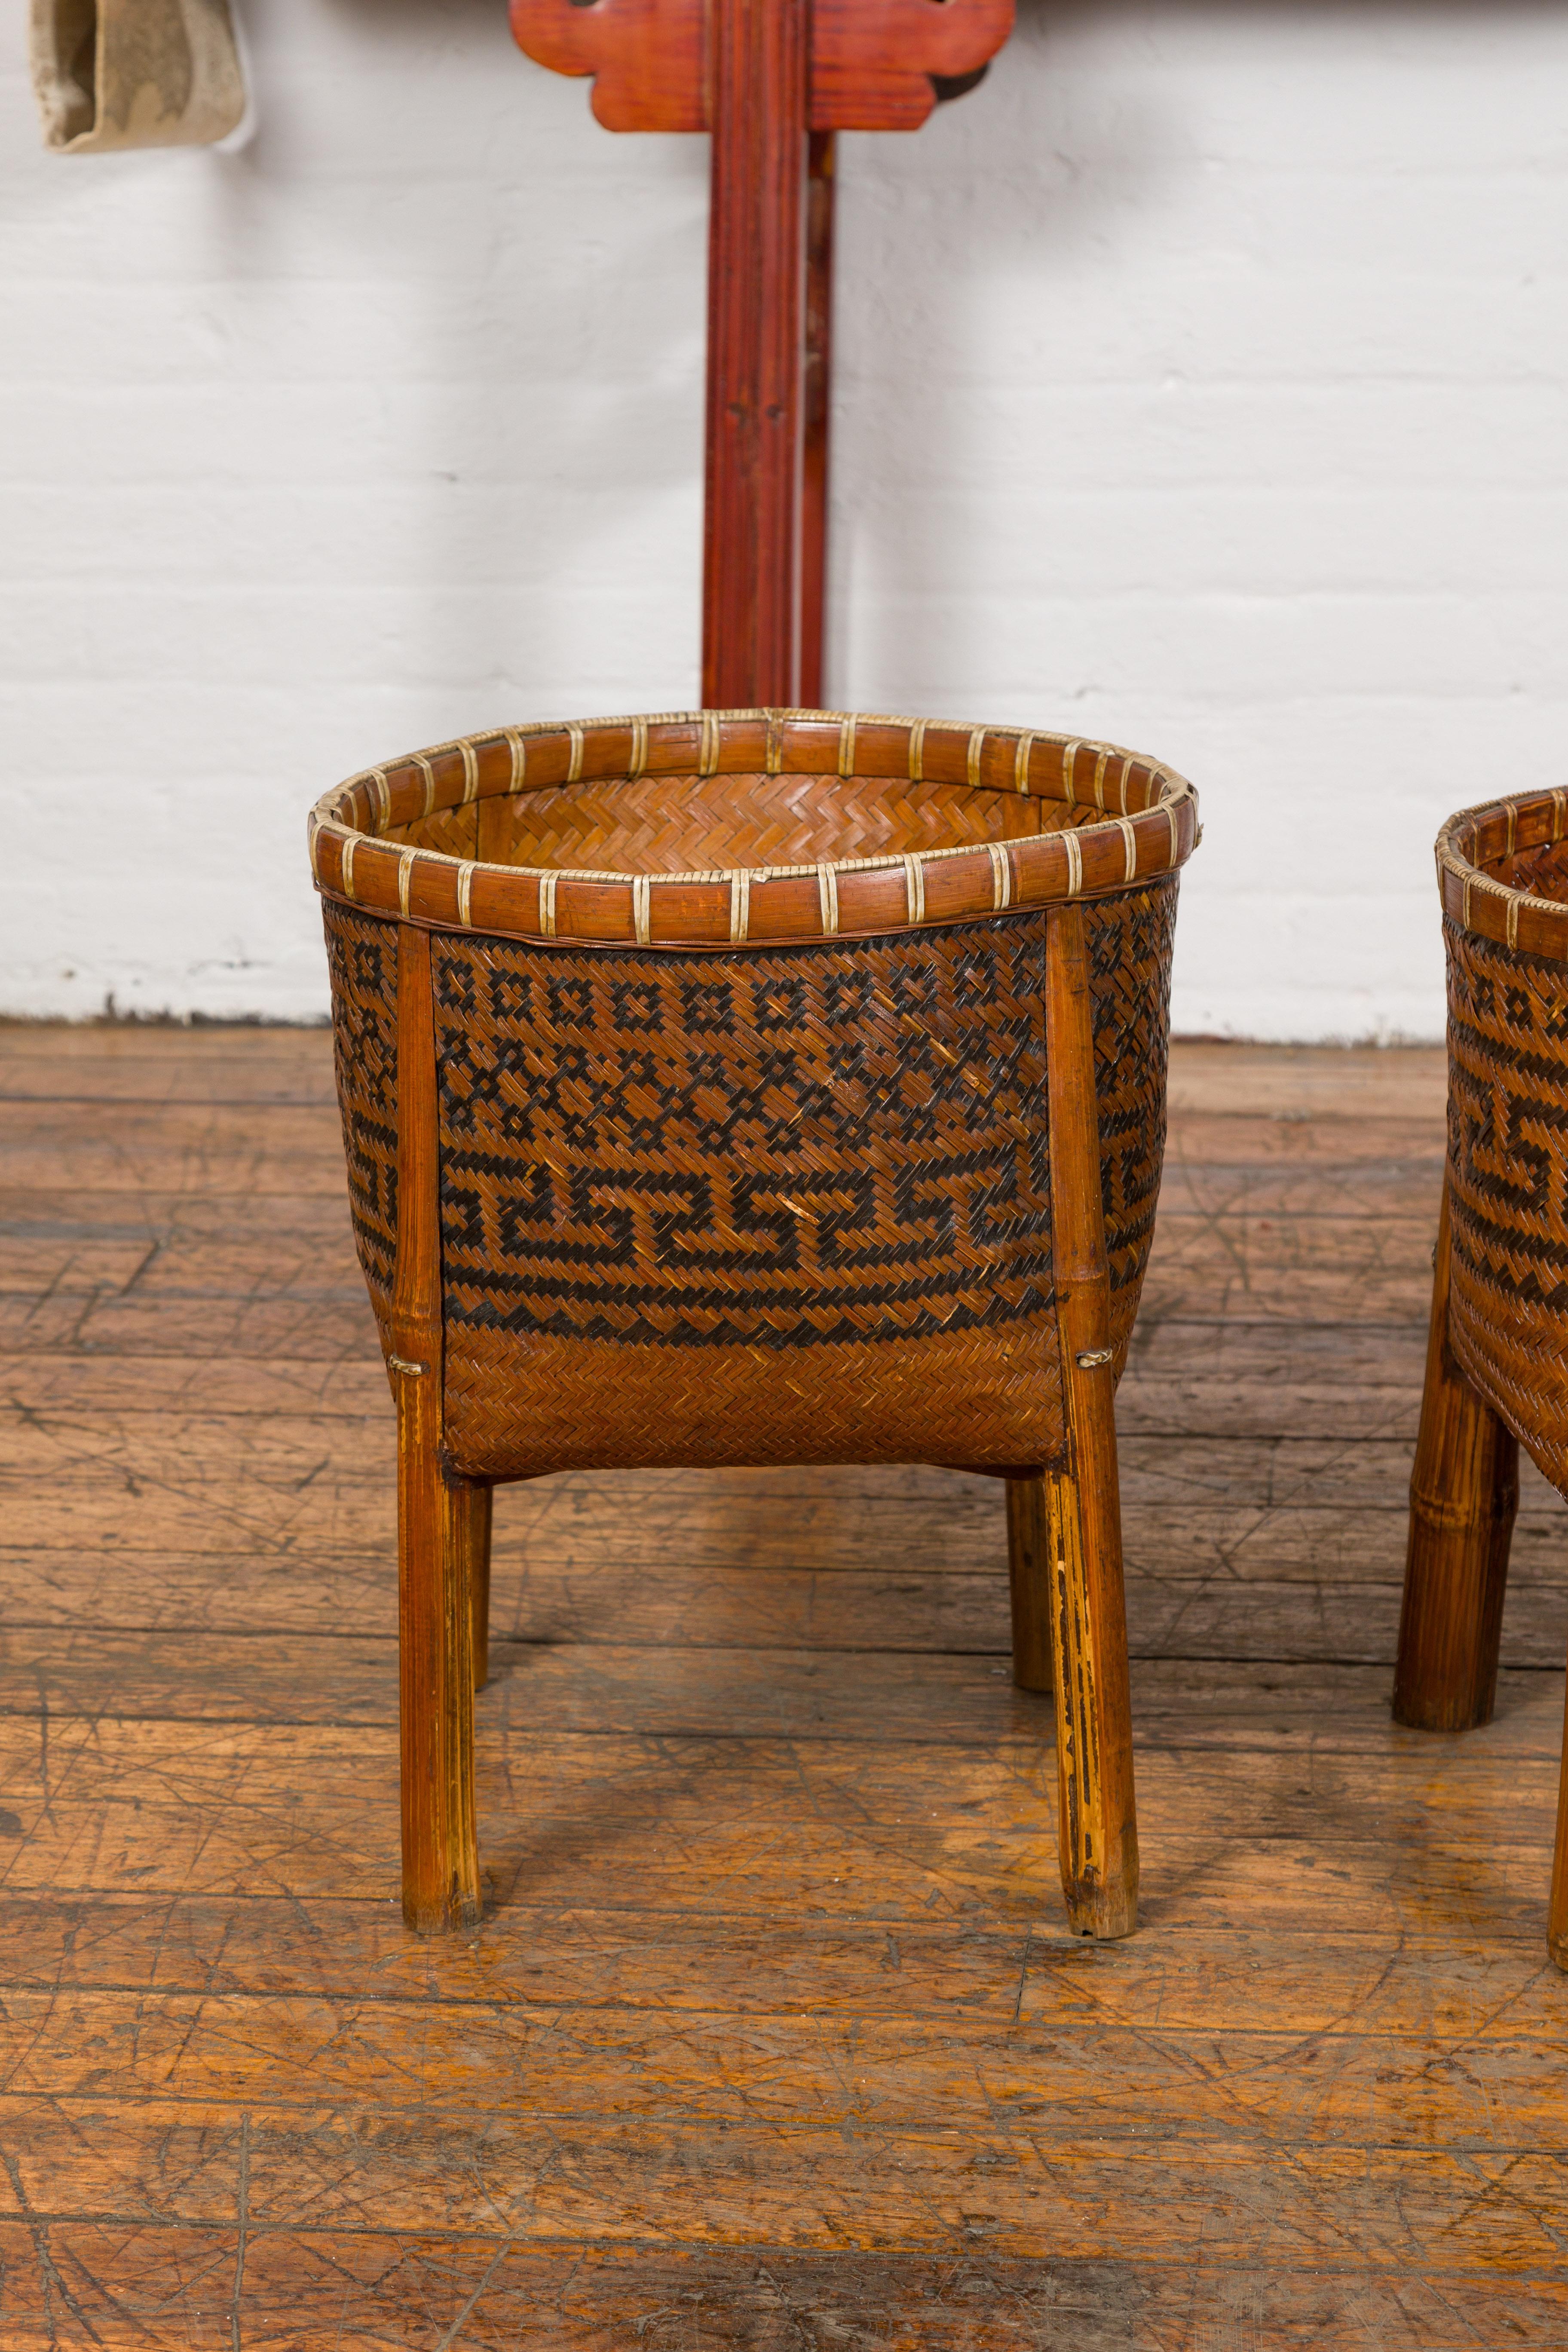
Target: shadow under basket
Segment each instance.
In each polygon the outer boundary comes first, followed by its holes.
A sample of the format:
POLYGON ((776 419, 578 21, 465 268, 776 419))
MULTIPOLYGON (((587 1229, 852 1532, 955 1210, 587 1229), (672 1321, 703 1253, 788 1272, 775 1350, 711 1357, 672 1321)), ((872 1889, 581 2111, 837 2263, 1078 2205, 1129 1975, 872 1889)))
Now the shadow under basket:
MULTIPOLYGON (((1447 970, 1448 1139, 1420 1433, 1412 1486, 1406 1574, 1394 1705, 1396 1719, 1416 1727, 1456 1733, 1489 1721, 1494 1708, 1509 1553, 1518 1499, 1517 1448, 1521 1443, 1556 1489, 1568 1496, 1568 793, 1559 790, 1519 795, 1459 813, 1442 830, 1436 846, 1447 970)), ((1560 1794, 1549 1937, 1552 1958, 1568 1968, 1568 1778, 1560 1794)))
POLYGON ((1088 1933, 1128 1931, 1137 1880, 1125 1681, 1112 1398, 1136 1315, 1161 1173, 1176 873, 1198 837, 1194 795, 1169 769, 1111 746, 1024 730, 814 712, 747 711, 642 717, 503 730, 398 760, 350 780, 312 813, 310 861, 325 908, 338 1072, 356 1236, 399 1406, 404 1583, 405 1909, 422 1927, 475 1916, 471 1780, 462 1726, 428 1731, 464 1750, 413 1768, 470 1784, 409 1821, 409 1646, 429 1650, 416 1712, 446 1719, 482 1636, 491 1485, 566 1468, 910 1462, 945 1463, 1008 1478, 1016 1679, 1072 1693, 1084 1721, 1058 1727, 1068 1907, 1088 1933))

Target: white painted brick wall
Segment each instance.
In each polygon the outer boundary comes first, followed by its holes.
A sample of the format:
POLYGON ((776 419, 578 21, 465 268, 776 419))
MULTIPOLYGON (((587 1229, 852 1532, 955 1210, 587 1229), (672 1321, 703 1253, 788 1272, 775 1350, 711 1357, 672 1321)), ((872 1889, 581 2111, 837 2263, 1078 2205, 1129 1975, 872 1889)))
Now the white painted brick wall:
MULTIPOLYGON (((1442 981, 1429 841, 1444 813, 1510 782, 1563 781, 1568 632, 1568 5, 1023 0, 1019 34, 984 87, 915 137, 844 142, 832 692, 847 702, 1100 731, 1172 759, 1204 788, 1207 835, 1184 891, 1176 994, 1180 1027, 1279 1038, 1439 1034, 1442 981)), ((514 52, 500 0, 245 0, 260 130, 244 153, 57 160, 37 144, 16 4, 0 79, 0 652, 5 906, 0 1007, 31 1013, 138 1009, 310 1015, 324 1007, 324 967, 301 845, 308 801, 350 767, 471 725, 689 701, 696 692, 705 142, 601 133, 584 94, 514 52)))

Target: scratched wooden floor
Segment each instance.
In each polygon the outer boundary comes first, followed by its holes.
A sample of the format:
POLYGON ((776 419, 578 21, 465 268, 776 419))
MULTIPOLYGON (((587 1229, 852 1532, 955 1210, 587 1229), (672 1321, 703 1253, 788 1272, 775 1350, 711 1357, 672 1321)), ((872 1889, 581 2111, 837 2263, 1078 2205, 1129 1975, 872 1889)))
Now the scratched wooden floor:
POLYGON ((1188 1047, 1175 1056, 1170 1169, 1122 1427, 1144 1898, 1138 1938, 1097 1949, 1064 1934, 1054 1863, 1050 1708, 1011 1687, 1000 1491, 937 1471, 563 1478, 500 1498, 492 1684, 479 1704, 482 1845, 493 1910, 473 1942, 419 1947, 398 1925, 391 1412, 349 1235, 323 1034, 0 1029, 5 1435, 0 2345, 839 2351, 1561 2346, 1568 2341, 1568 1982, 1544 1963, 1543 1926, 1568 1613, 1562 1507, 1531 1476, 1517 1537, 1498 1721, 1458 1743, 1394 1731, 1386 1714, 1442 1139, 1440 1056, 1188 1047))

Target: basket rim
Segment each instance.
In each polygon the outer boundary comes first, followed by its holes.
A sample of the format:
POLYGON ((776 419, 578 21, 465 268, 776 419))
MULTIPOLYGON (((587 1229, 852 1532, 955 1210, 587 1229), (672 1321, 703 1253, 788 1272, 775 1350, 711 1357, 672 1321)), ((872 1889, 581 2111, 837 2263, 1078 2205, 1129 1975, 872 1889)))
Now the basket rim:
POLYGON ((1542 847, 1568 837, 1568 788, 1557 787, 1500 797, 1459 810, 1447 819, 1436 835, 1435 853, 1439 896, 1446 917, 1461 931, 1553 961, 1568 961, 1568 904, 1504 881, 1487 868, 1523 848, 1542 847))
POLYGON ((1121 892, 1177 871, 1202 838, 1194 787, 1167 764, 1111 742, 1041 730, 861 712, 755 708, 536 722, 468 733, 358 772, 320 797, 310 813, 309 845, 314 883, 324 897, 432 928, 485 931, 535 940, 688 949, 870 936, 1121 892), (1022 795, 1103 813, 1089 823, 1054 832, 863 856, 675 873, 569 866, 512 866, 385 838, 391 830, 442 810, 522 792, 658 774, 835 774, 846 781, 896 777, 1022 795))

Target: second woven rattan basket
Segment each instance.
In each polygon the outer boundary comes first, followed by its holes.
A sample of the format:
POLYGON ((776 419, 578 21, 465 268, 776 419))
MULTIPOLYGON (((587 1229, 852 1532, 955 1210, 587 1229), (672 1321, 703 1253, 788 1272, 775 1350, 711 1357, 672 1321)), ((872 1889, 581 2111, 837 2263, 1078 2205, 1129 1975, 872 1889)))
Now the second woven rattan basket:
MULTIPOLYGON (((1559 1491, 1568 1496, 1568 793, 1560 789, 1518 795, 1460 813, 1446 825, 1436 845, 1447 966, 1448 1139, 1422 1415, 1415 1468, 1394 1702, 1396 1718, 1415 1727, 1457 1732, 1488 1722, 1493 1713, 1511 1533, 1518 1502, 1518 1444, 1559 1491)), ((1568 1754, 1563 1759, 1548 1945, 1557 1965, 1568 1969, 1568 1754)))
POLYGON ((1170 770, 1116 747, 1025 730, 814 712, 746 711, 643 717, 500 730, 387 763, 327 794, 311 817, 311 864, 325 901, 339 1081, 356 1233, 400 1412, 405 1916, 421 1929, 471 1920, 479 1900, 472 1799, 471 1686, 482 1679, 491 1485, 569 1467, 934 1461, 1005 1476, 1018 1680, 1057 1692, 1061 1864, 1070 1916, 1084 1933, 1126 1934, 1135 1921, 1137 1871, 1112 1403, 1151 1242, 1163 1140, 1168 993, 1177 872, 1197 839, 1194 795, 1170 770))

